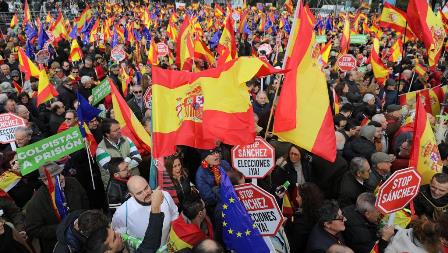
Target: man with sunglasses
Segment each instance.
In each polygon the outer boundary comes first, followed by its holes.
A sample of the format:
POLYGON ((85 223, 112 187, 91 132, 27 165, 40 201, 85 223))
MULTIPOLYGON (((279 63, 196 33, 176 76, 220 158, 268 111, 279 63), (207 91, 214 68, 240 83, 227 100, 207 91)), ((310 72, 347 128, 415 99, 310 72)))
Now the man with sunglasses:
POLYGON ((127 102, 130 108, 139 121, 142 122, 144 116, 147 109, 145 107, 143 97, 143 89, 141 85, 136 85, 132 87, 132 92, 133 96, 134 97, 127 101, 127 102))

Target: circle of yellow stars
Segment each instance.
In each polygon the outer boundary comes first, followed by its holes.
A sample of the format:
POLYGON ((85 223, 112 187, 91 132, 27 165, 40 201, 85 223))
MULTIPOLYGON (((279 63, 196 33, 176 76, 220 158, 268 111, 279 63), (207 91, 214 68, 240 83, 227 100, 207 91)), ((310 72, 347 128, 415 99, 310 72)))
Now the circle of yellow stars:
MULTIPOLYGON (((228 226, 229 224, 224 220, 222 224, 225 230, 226 228, 229 235, 236 235, 236 237, 242 237, 243 235, 250 236, 252 232, 248 228, 247 230, 242 232, 233 230, 232 228, 228 228, 228 226)), ((235 199, 233 197, 229 198, 229 204, 235 203, 235 199)), ((223 204, 223 210, 226 210, 230 207, 226 204, 223 204)), ((222 218, 224 219, 226 215, 223 211, 222 214, 222 218)), ((253 229, 257 229, 257 226, 254 224, 252 225, 253 229)))

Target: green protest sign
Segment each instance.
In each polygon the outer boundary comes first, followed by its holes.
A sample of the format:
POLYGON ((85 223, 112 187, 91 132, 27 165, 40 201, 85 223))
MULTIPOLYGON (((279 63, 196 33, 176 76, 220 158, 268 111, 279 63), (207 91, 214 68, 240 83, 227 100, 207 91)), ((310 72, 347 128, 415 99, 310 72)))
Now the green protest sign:
POLYGON ((32 144, 16 149, 21 172, 22 176, 28 174, 39 168, 43 163, 51 161, 55 161, 63 157, 84 148, 84 142, 79 127, 73 127, 69 129, 32 144))
POLYGON ((366 44, 367 42, 367 35, 359 34, 351 34, 350 37, 350 44, 366 44))
POLYGON ((109 79, 107 78, 105 78, 98 86, 92 89, 92 94, 93 98, 92 105, 96 105, 98 103, 105 97, 109 94, 111 93, 110 85, 109 83, 109 79))
POLYGON ((325 35, 319 35, 317 36, 316 37, 316 43, 326 43, 327 41, 327 39, 325 35))

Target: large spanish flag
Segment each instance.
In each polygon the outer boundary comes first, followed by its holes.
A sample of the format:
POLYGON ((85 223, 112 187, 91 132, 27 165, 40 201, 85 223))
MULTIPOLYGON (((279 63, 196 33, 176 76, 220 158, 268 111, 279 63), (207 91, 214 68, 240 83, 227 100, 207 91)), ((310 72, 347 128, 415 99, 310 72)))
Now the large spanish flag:
POLYGON ((348 52, 350 43, 350 24, 349 15, 347 12, 344 18, 344 26, 340 44, 340 54, 345 54, 348 52))
POLYGON ((123 134, 131 139, 139 150, 139 151, 144 150, 150 152, 151 148, 151 137, 148 132, 147 133, 140 122, 129 107, 124 99, 121 95, 117 88, 109 78, 110 87, 111 87, 112 102, 114 113, 115 118, 119 123, 123 134))
POLYGON ((177 37, 176 46, 176 65, 178 65, 181 70, 190 70, 193 64, 194 50, 194 43, 192 37, 193 33, 191 25, 187 14, 184 20, 180 29, 180 31, 177 37))
POLYGON ((198 37, 197 36, 194 40, 194 54, 195 58, 198 58, 208 62, 210 65, 214 65, 216 61, 215 62, 215 58, 213 54, 204 42, 198 37))
POLYGON ((442 172, 443 165, 431 126, 427 117, 425 108, 424 107, 421 96, 417 96, 416 114, 414 124, 413 146, 408 166, 415 167, 422 177, 422 184, 428 184, 434 174, 442 172))
POLYGON ((409 37, 415 36, 412 31, 409 25, 405 24, 408 22, 408 18, 405 12, 399 9, 387 2, 384 5, 381 15, 379 18, 379 23, 380 27, 387 28, 389 28, 397 32, 403 33, 403 35, 406 29, 406 36, 409 37))
POLYGON ((305 9, 301 6, 296 7, 301 9, 296 11, 292 34, 300 34, 300 39, 292 40, 293 46, 287 45, 293 49, 288 57, 285 69, 291 70, 286 74, 274 118, 274 131, 277 136, 284 140, 295 144, 321 157, 330 161, 334 161, 336 157, 336 146, 332 112, 328 95, 326 79, 318 63, 319 52, 316 47, 315 36, 312 25, 305 9), (297 19, 301 20, 298 26, 297 19))
POLYGON ((25 73, 25 79, 28 80, 32 76, 38 78, 40 73, 39 69, 37 67, 27 56, 23 49, 24 48, 19 47, 18 49, 19 67, 21 71, 25 73))
POLYGON ((38 106, 43 103, 53 98, 54 97, 58 96, 58 93, 54 87, 49 81, 48 77, 44 68, 42 66, 41 68, 39 77, 38 88, 36 105, 38 106))
POLYGON ((382 61, 379 55, 379 42, 378 38, 374 37, 373 40, 373 45, 371 49, 371 53, 370 57, 372 68, 374 75, 374 76, 378 83, 379 82, 382 86, 387 79, 389 74, 389 71, 382 61))
POLYGON ((417 37, 423 42, 427 50, 428 54, 429 66, 434 67, 438 62, 440 55, 440 53, 444 45, 445 32, 443 24, 440 18, 437 17, 429 6, 427 1, 415 0, 410 0, 407 9, 409 25, 415 33, 417 37))
POLYGON ((184 145, 204 149, 215 148, 217 139, 229 145, 240 145, 253 143, 255 136, 255 128, 252 108, 245 83, 254 77, 281 72, 256 57, 240 57, 218 67, 199 72, 191 72, 167 70, 156 67, 152 69, 153 83, 152 89, 153 95, 152 120, 153 126, 153 157, 160 157, 174 154, 177 145, 184 145))

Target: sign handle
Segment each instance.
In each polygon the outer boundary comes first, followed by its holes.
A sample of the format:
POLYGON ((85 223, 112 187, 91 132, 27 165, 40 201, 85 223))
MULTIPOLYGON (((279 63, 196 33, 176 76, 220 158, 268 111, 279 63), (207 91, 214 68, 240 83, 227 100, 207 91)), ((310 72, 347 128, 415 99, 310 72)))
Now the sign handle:
POLYGON ((17 148, 15 142, 14 141, 10 143, 10 144, 12 151, 16 151, 17 148))
POLYGON ((251 180, 252 182, 251 183, 257 186, 258 186, 258 179, 256 178, 252 178, 251 180))
POLYGON ((390 214, 389 217, 387 225, 389 226, 393 226, 394 225, 395 215, 396 213, 394 212, 390 214))

